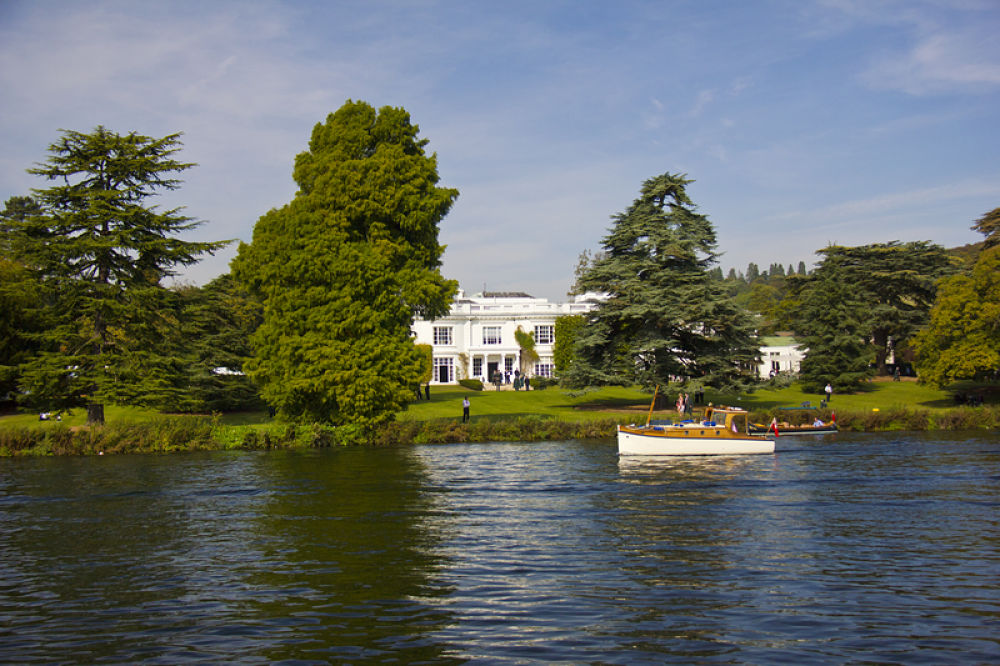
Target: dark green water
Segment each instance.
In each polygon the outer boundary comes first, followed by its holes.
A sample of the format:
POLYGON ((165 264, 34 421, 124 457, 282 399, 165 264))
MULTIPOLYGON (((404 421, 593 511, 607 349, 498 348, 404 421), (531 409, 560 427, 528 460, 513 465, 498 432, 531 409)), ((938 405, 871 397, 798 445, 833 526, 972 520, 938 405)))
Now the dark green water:
POLYGON ((356 449, 0 461, 0 663, 554 663, 1000 663, 1000 437, 979 435, 844 435, 834 439, 805 442, 781 437, 776 455, 651 461, 619 460, 611 441, 429 446, 390 450, 356 449))

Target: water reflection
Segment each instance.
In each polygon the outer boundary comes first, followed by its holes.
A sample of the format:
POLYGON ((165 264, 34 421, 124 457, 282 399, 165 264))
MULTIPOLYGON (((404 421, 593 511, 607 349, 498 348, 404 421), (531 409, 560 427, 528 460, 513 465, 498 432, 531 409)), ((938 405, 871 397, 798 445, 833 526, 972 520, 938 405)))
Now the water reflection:
POLYGON ((0 482, 0 660, 62 659, 131 662, 154 657, 167 663, 195 659, 340 660, 391 653, 404 660, 440 659, 440 649, 422 636, 448 618, 447 613, 421 600, 439 593, 430 577, 434 573, 433 537, 422 531, 422 515, 432 508, 423 500, 420 463, 406 451, 350 449, 330 453, 213 454, 6 461, 0 482))
POLYGON ((398 450, 354 449, 42 460, 0 460, 0 662, 343 662, 652 663, 673 662, 808 663, 879 662, 990 663, 1000 661, 996 624, 1000 609, 996 572, 1000 570, 1000 438, 987 436, 842 435, 832 441, 786 446, 772 456, 642 460, 619 459, 610 441, 422 446, 398 450))
POLYGON ((253 591, 241 611, 271 627, 277 624, 288 628, 294 640, 278 644, 267 651, 268 660, 311 659, 337 661, 391 656, 405 662, 442 659, 441 647, 426 637, 449 619, 448 613, 429 601, 448 592, 433 580, 441 558, 435 554, 437 536, 424 528, 425 516, 436 508, 421 486, 427 471, 409 450, 348 449, 317 455, 289 455, 268 461, 266 469, 274 491, 256 521, 257 541, 260 561, 245 581, 253 591))

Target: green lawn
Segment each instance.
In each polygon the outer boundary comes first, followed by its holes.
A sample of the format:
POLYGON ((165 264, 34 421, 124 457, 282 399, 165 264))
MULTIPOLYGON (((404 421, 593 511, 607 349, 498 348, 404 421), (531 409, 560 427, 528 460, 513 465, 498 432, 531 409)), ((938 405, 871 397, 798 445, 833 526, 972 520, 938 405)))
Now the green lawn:
POLYGON ((648 404, 651 396, 634 388, 608 387, 591 391, 573 391, 552 387, 543 390, 521 391, 472 391, 462 387, 444 387, 432 387, 430 401, 423 400, 409 404, 408 409, 400 413, 399 419, 423 421, 444 418, 462 418, 462 398, 468 395, 471 405, 470 411, 473 419, 484 418, 514 418, 526 416, 542 416, 576 421, 608 418, 607 410, 625 409, 638 404, 648 404))
MULTIPOLYGON (((506 418, 530 415, 538 415, 574 421, 605 418, 628 411, 644 414, 652 396, 635 388, 610 387, 585 391, 570 391, 555 387, 529 392, 499 391, 472 391, 459 387, 433 387, 431 400, 412 403, 398 418, 402 420, 429 420, 443 418, 461 418, 463 396, 470 396, 472 418, 506 418)), ((911 381, 895 382, 868 383, 856 394, 834 395, 829 407, 849 411, 883 410, 895 407, 913 407, 940 409, 954 407, 954 402, 950 393, 911 381)), ((815 408, 825 396, 803 393, 797 384, 788 388, 777 390, 761 389, 749 394, 736 395, 707 391, 705 401, 762 410, 782 406, 798 406, 807 401, 815 408)), ((671 402, 676 398, 676 389, 667 386, 666 393, 671 402)))
MULTIPOLYGON (((107 422, 126 423, 147 421, 154 417, 162 415, 158 411, 146 408, 105 405, 105 418, 107 422)), ((265 412, 236 412, 219 415, 220 423, 228 425, 251 425, 270 421, 265 412)), ((0 426, 43 426, 56 425, 55 421, 40 422, 37 413, 19 413, 0 416, 0 426)), ((63 414, 61 424, 71 427, 86 424, 86 410, 81 408, 63 414)))
MULTIPOLYGON (((154 410, 140 408, 105 405, 105 420, 123 423, 145 421, 159 413, 154 410)), ((0 425, 7 426, 31 426, 35 425, 42 426, 55 425, 56 421, 46 422, 39 421, 38 413, 19 413, 0 416, 0 425)), ((63 414, 61 423, 71 427, 86 424, 86 410, 81 408, 63 414)))
MULTIPOLYGON (((644 417, 651 395, 634 388, 609 387, 583 391, 572 391, 556 387, 529 391, 474 391, 459 387, 436 387, 431 388, 431 401, 416 401, 398 415, 401 421, 428 421, 442 419, 461 420, 463 396, 470 396, 472 419, 507 419, 528 416, 540 416, 569 421, 583 421, 637 415, 637 419, 644 417)), ((856 412, 905 407, 937 410, 955 407, 951 393, 911 381, 895 382, 872 382, 855 394, 834 394, 830 408, 856 412)), ((725 395, 709 390, 705 399, 718 405, 725 404, 763 410, 779 406, 797 406, 806 401, 817 407, 824 396, 803 393, 798 385, 778 390, 759 390, 751 394, 725 395)), ((151 410, 107 405, 105 409, 107 422, 144 421, 157 414, 151 410)), ((221 423, 234 426, 264 424, 271 421, 264 412, 223 414, 219 418, 221 423)), ((0 426, 15 426, 50 425, 38 421, 37 414, 16 414, 0 417, 0 426)), ((70 426, 83 425, 86 417, 85 410, 79 409, 64 416, 62 423, 70 426)), ((671 403, 676 396, 676 389, 667 386, 666 393, 671 403)), ((991 395, 986 402, 996 402, 996 395, 991 395)))

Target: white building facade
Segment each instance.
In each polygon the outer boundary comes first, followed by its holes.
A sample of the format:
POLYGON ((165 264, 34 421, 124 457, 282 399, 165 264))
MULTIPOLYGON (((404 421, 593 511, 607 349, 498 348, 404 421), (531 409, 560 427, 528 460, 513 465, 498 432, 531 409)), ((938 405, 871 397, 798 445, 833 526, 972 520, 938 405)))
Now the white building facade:
MULTIPOLYGON (((468 297, 460 290, 447 316, 432 321, 417 319, 411 327, 416 343, 431 345, 433 350, 433 365, 432 384, 454 384, 465 378, 474 378, 489 384, 497 371, 502 373, 507 381, 513 379, 516 370, 530 376, 552 377, 554 372, 555 321, 560 316, 584 314, 594 309, 600 296, 593 294, 578 296, 572 302, 555 303, 523 293, 487 292, 468 297), (521 350, 514 335, 518 328, 533 335, 539 360, 521 369, 521 350)), ((798 374, 803 354, 798 343, 792 337, 761 338, 759 376, 766 379, 773 372, 798 374)))
POLYGON ((468 297, 460 290, 447 316, 432 321, 417 319, 411 328, 417 343, 431 345, 433 349, 433 367, 432 384, 453 384, 464 378, 475 378, 487 383, 499 372, 512 378, 517 370, 531 377, 538 376, 549 377, 554 374, 553 352, 555 340, 555 321, 560 316, 583 314, 594 309, 594 301, 582 296, 570 303, 555 303, 523 293, 485 292, 468 297), (518 328, 534 336, 536 353, 540 359, 521 369, 521 351, 514 334, 518 328))
POLYGON ((762 346, 760 350, 761 362, 758 371, 760 377, 766 379, 774 374, 783 373, 798 374, 804 355, 801 345, 789 336, 776 336, 761 339, 762 346))

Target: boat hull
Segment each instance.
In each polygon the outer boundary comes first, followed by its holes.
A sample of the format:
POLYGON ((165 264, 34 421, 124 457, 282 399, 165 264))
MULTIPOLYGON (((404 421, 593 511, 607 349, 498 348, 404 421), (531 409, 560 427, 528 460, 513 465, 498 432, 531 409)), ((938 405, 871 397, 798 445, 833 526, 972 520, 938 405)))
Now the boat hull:
POLYGON ((618 427, 618 443, 619 455, 666 456, 727 455, 761 454, 774 453, 775 441, 759 436, 743 436, 730 433, 720 428, 669 428, 661 429, 618 427))

